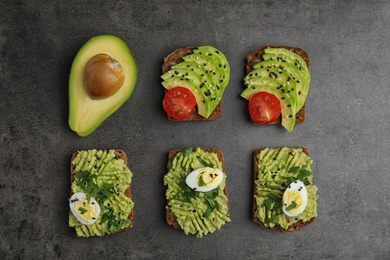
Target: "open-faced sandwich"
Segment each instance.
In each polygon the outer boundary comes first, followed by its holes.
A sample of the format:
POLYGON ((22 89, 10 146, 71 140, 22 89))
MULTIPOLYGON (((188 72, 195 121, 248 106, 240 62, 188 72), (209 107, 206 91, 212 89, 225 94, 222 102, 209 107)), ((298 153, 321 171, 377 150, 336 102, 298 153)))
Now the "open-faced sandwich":
POLYGON ((216 148, 196 149, 190 148, 186 150, 174 150, 169 153, 168 158, 168 172, 164 177, 164 184, 166 187, 166 197, 167 201, 166 212, 166 217, 167 223, 177 229, 182 229, 185 234, 196 234, 198 238, 218 230, 230 220, 229 203, 227 195, 226 176, 226 170, 224 164, 224 159, 222 151, 216 148))
POLYGON ((201 46, 199 47, 189 47, 176 50, 169 54, 164 60, 162 67, 163 74, 161 77, 163 80, 162 84, 166 90, 165 96, 163 102, 164 109, 167 113, 170 120, 214 120, 222 116, 222 96, 228 84, 230 76, 230 66, 225 56, 222 52, 211 46, 201 46))
POLYGON ((71 189, 69 203, 70 208, 69 217, 69 226, 74 227, 78 236, 83 237, 107 235, 123 231, 133 226, 134 219, 134 204, 132 197, 130 184, 131 184, 132 173, 127 166, 127 156, 123 150, 111 150, 107 151, 87 150, 75 152, 72 156, 71 163, 71 189))
POLYGON ((299 230, 303 227, 313 222, 317 216, 317 187, 312 183, 313 174, 311 170, 312 159, 310 158, 306 148, 289 148, 286 147, 277 149, 267 148, 254 151, 254 161, 253 216, 254 222, 264 227, 281 231, 281 232, 299 230))
POLYGON ((310 84, 310 74, 309 70, 310 62, 308 54, 300 48, 288 46, 271 46, 267 45, 260 48, 247 56, 246 70, 247 74, 243 81, 247 88, 240 95, 249 101, 249 112, 252 122, 259 124, 282 124, 290 133, 296 124, 304 123, 305 116, 306 98, 310 84))

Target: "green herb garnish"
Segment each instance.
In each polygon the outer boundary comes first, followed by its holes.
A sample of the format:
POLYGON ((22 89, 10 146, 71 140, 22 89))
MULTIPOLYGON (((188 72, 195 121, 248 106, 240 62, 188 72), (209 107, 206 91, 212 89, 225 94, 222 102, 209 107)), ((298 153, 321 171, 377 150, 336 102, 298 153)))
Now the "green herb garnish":
POLYGON ((112 184, 104 183, 102 187, 100 189, 95 182, 94 180, 97 176, 87 171, 83 171, 81 172, 75 172, 75 175, 76 183, 79 187, 83 189, 86 194, 86 198, 89 204, 91 198, 98 198, 99 202, 99 203, 103 203, 106 199, 110 198, 114 193, 114 184, 112 184))
POLYGON ((87 171, 83 171, 81 172, 75 172, 75 174, 76 184, 85 191, 86 195, 86 198, 89 204, 91 197, 96 197, 99 189, 97 185, 95 184, 94 180, 96 177, 95 175, 87 171))
POLYGON ((292 209, 296 208, 297 205, 295 201, 292 201, 290 205, 288 205, 285 209, 286 211, 290 211, 292 209))
POLYGON ((87 211, 85 208, 81 207, 79 207, 79 210, 81 213, 82 214, 86 213, 87 211))
POLYGON ((198 181, 198 185, 201 186, 199 187, 206 186, 206 184, 204 180, 202 175, 201 174, 198 181))
POLYGON ((302 181, 306 186, 311 184, 309 178, 313 176, 313 174, 311 171, 307 170, 306 165, 302 166, 303 167, 298 166, 292 167, 290 168, 290 172, 294 174, 294 176, 286 178, 282 178, 284 182, 289 183, 294 182, 292 181, 298 180, 302 181), (295 175, 296 173, 296 177, 295 175))
POLYGON ((272 207, 273 200, 271 199, 267 199, 265 201, 264 199, 263 205, 267 208, 265 209, 270 210, 272 207))
POLYGON ((198 159, 200 163, 207 167, 212 167, 215 166, 211 163, 209 163, 205 161, 199 156, 197 156, 198 159))
POLYGON ((192 151, 193 153, 193 148, 191 148, 193 147, 189 148, 182 152, 182 153, 184 157, 189 157, 187 156, 191 155, 192 151))
POLYGON ((172 159, 170 160, 168 160, 167 169, 170 170, 173 166, 172 159))

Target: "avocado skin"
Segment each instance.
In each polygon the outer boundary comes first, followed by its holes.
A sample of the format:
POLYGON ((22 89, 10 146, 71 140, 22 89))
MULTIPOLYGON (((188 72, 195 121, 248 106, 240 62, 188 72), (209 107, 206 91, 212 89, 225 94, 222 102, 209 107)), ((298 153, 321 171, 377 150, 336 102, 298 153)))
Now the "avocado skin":
POLYGON ((92 133, 111 115, 129 99, 135 88, 137 81, 137 64, 132 51, 122 39, 116 36, 107 34, 93 37, 84 44, 77 54, 72 64, 69 79, 69 117, 68 121, 70 128, 82 137, 86 137, 92 133), (92 57, 99 53, 104 53, 109 55, 121 64, 125 72, 125 80, 119 90, 113 95, 107 98, 100 100, 92 100, 88 95, 85 89, 83 81, 83 77, 85 66, 92 57))

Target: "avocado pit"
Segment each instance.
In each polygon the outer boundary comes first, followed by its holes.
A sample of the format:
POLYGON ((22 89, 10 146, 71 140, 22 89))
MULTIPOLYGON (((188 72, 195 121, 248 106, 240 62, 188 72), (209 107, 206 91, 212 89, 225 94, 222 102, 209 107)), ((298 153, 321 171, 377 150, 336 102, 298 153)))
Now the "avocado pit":
POLYGON ((104 99, 109 97, 114 94, 119 90, 123 83, 125 78, 124 71, 120 63, 107 54, 97 54, 89 60, 85 68, 84 75, 84 84, 87 94, 93 99, 104 99))

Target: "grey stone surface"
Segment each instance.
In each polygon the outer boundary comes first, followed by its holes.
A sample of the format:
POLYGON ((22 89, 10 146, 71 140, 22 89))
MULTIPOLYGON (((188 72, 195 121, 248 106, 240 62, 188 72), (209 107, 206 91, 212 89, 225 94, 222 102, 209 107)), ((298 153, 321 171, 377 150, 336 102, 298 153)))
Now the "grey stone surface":
POLYGON ((390 173, 389 97, 390 93, 390 1, 235 1, 89 1, 32 1, 6 0, 0 2, 0 199, 0 259, 110 259, 173 259, 177 258, 216 259, 325 259, 390 259, 390 173), (79 239, 68 225, 69 161, 74 150, 90 148, 123 148, 127 153, 132 171, 136 218, 133 229, 110 237, 79 239), (72 61, 79 48, 92 36, 107 33, 120 36, 131 46, 137 58, 139 73, 138 85, 131 99, 87 138, 80 138, 68 128, 68 76, 72 61), (232 221, 221 230, 201 239, 183 234, 167 225, 164 218, 165 190, 162 181, 170 149, 191 147, 220 147, 225 155, 232 216, 232 221), (252 152, 260 147, 306 146, 314 160, 315 182, 319 188, 318 217, 314 223, 298 232, 282 234, 259 227, 251 221, 250 210, 252 188, 252 152), (306 122, 290 133, 277 126, 257 126, 250 123, 246 110, 247 102, 238 96, 243 89, 245 56, 263 44, 278 44, 298 46, 306 50, 311 58, 312 83, 308 97, 306 122), (232 69, 231 79, 223 100, 223 117, 213 122, 176 123, 167 121, 161 103, 164 94, 159 78, 162 58, 176 48, 207 44, 215 46, 226 54, 232 69))

